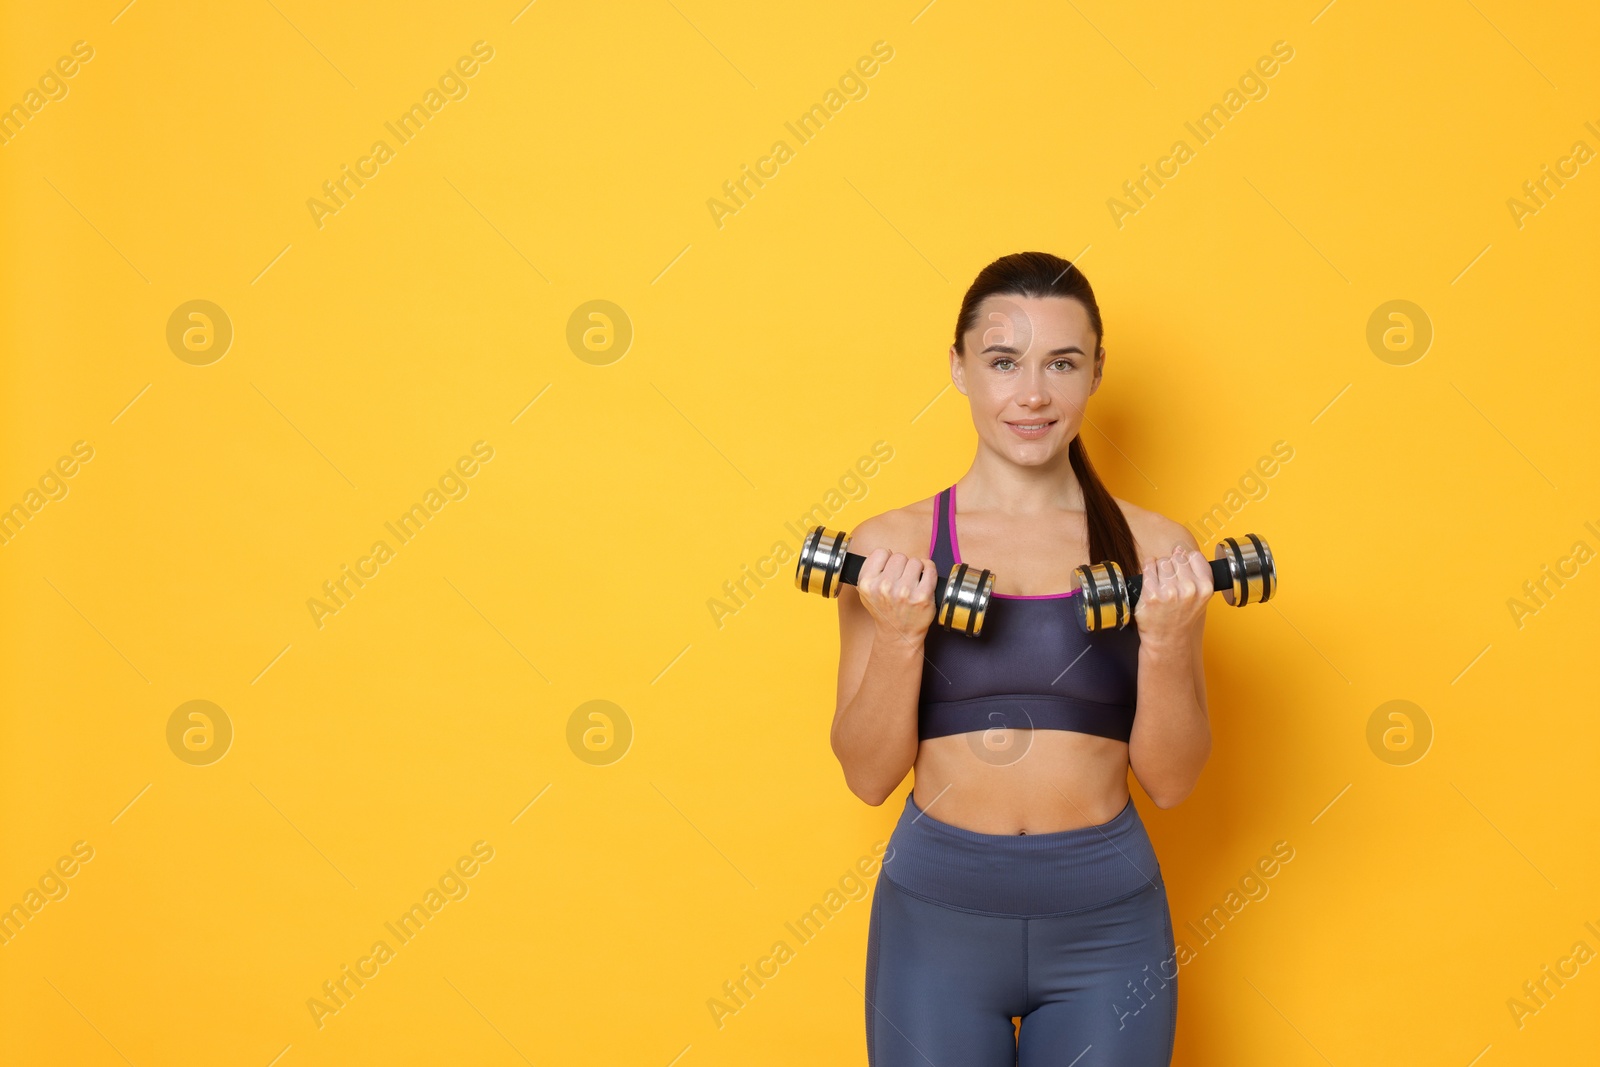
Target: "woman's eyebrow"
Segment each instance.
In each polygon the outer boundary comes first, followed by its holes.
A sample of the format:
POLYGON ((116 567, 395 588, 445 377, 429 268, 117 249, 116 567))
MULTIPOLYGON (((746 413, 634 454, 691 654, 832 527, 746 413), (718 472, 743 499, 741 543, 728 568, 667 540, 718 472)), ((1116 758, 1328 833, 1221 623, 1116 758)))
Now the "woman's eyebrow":
MULTIPOLYGON (((1010 346, 1001 344, 992 344, 983 348, 982 353, 994 352, 1015 355, 1021 354, 1016 349, 1010 346)), ((1076 345, 1072 345, 1054 349, 1048 353, 1051 357, 1074 353, 1082 355, 1084 351, 1076 345)))

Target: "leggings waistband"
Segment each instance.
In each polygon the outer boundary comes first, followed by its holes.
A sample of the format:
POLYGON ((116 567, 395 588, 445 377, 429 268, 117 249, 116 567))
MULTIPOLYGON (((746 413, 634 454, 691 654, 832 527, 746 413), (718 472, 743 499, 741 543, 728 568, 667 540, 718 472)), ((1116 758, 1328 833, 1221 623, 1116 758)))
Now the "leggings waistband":
POLYGON ((922 811, 908 792, 904 809, 891 836, 881 874, 903 890, 945 906, 992 915, 1035 918, 1084 911, 1131 895, 1148 886, 1164 889, 1159 865, 1146 830, 1131 799, 1120 813, 1106 824, 1043 834, 998 835, 979 833, 942 822, 922 811))

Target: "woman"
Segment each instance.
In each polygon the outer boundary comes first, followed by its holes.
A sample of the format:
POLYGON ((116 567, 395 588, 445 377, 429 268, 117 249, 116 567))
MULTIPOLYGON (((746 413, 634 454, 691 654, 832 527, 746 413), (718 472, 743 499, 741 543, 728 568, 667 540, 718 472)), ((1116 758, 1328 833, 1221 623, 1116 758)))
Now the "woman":
POLYGON ((871 805, 881 805, 914 766, 915 782, 889 844, 870 915, 865 994, 869 1061, 875 1067, 1169 1065, 1175 1024, 1177 963, 1163 877, 1126 785, 1129 768, 1158 808, 1169 808, 1189 795, 1211 750, 1201 652, 1204 611, 1213 588, 1208 562, 1184 526, 1111 496, 1092 470, 1080 436, 1088 398, 1100 387, 1105 355, 1100 311, 1083 273, 1055 255, 1032 252, 1006 256, 984 268, 964 297, 950 354, 951 379, 970 404, 979 444, 970 470, 938 496, 871 518, 855 528, 852 550, 867 557, 856 583, 840 594, 841 652, 832 745, 852 792, 871 805), (1077 625, 1069 588, 1075 566, 1109 560, 1144 579, 1132 626, 1085 635, 1077 625), (935 578, 963 560, 996 573, 995 591, 979 637, 933 627, 935 578))

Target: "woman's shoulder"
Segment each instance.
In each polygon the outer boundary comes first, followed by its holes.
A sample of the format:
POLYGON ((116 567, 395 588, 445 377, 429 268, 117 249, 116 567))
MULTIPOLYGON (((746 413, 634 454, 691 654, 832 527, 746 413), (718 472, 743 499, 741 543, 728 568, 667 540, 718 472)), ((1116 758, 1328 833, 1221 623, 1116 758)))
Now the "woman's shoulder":
POLYGON ((1187 526, 1155 511, 1138 506, 1120 498, 1113 497, 1127 520, 1135 539, 1140 559, 1169 555, 1179 544, 1198 553, 1201 549, 1187 526))
POLYGON ((926 498, 873 515, 859 523, 850 531, 851 539, 850 551, 863 556, 879 548, 901 553, 914 558, 929 558, 932 536, 932 526, 937 493, 926 498))

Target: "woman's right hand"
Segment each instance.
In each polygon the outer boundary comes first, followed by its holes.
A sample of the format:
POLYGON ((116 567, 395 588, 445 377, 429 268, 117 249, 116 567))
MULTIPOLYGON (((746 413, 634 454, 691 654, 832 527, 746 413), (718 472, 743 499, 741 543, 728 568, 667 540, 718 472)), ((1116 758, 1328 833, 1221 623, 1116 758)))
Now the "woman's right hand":
POLYGON ((921 643, 935 616, 934 593, 938 575, 935 564, 930 560, 909 557, 880 547, 868 554, 855 583, 857 595, 877 624, 879 638, 921 643))

